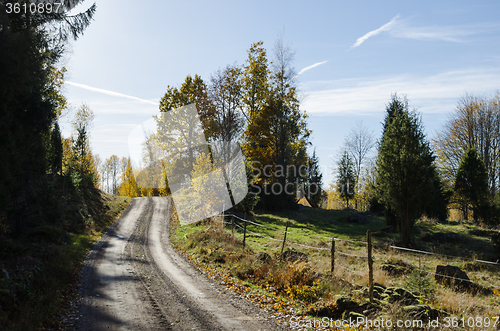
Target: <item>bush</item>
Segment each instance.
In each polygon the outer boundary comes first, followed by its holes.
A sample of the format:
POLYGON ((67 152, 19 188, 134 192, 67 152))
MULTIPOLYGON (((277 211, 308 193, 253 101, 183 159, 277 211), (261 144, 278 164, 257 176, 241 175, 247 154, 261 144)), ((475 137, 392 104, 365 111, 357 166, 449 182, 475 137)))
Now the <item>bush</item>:
POLYGON ((275 268, 270 271, 270 278, 272 282, 278 289, 282 291, 288 288, 292 288, 294 286, 302 286, 307 285, 309 286, 313 284, 313 277, 315 273, 309 264, 305 262, 295 261, 297 262, 291 263, 275 264, 275 268), (282 266, 281 268, 278 266, 282 266))
POLYGON ((498 232, 496 233, 491 235, 491 239, 494 244, 495 247, 498 254, 500 254, 500 232, 498 232))
POLYGON ((260 197, 251 193, 248 193, 244 199, 240 202, 234 206, 234 208, 235 212, 242 213, 250 213, 252 212, 259 201, 260 197))

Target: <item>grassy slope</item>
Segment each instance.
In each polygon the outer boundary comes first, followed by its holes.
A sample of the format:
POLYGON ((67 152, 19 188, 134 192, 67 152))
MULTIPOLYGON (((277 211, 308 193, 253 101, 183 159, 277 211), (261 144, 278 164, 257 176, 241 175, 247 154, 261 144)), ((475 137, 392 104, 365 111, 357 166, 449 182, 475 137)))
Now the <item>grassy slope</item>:
MULTIPOLYGON (((375 281, 386 286, 399 286, 422 293, 421 302, 446 311, 453 316, 498 315, 499 291, 490 296, 476 296, 466 293, 461 293, 435 283, 434 278, 425 274, 421 277, 408 276, 390 276, 380 268, 384 261, 404 261, 414 266, 433 273, 437 264, 450 264, 465 268, 471 279, 487 287, 491 285, 500 286, 500 279, 497 267, 490 268, 468 260, 473 257, 495 261, 499 257, 486 231, 477 226, 455 222, 444 224, 423 220, 417 222, 416 236, 422 250, 465 257, 461 259, 449 259, 438 256, 422 256, 388 249, 386 244, 398 240, 398 234, 385 232, 385 220, 381 217, 370 217, 368 225, 348 223, 344 220, 352 211, 309 209, 302 213, 287 211, 273 214, 258 213, 250 219, 281 231, 276 231, 251 225, 246 229, 277 240, 251 235, 247 236, 247 246, 243 249, 241 233, 236 234, 236 240, 232 238, 228 229, 222 230, 220 221, 213 221, 203 225, 189 225, 177 228, 173 237, 177 247, 207 275, 224 283, 234 290, 261 304, 265 308, 273 310, 277 316, 301 316, 331 304, 340 295, 347 295, 362 303, 368 298, 355 289, 367 285, 367 273, 366 260, 336 255, 335 282, 328 277, 312 280, 316 272, 327 274, 330 269, 330 237, 365 241, 367 228, 373 231, 375 244, 374 255, 379 260, 375 262, 375 281), (309 264, 292 266, 273 261, 269 267, 255 260, 255 254, 263 251, 275 257, 280 251, 286 221, 290 224, 287 240, 315 247, 327 248, 327 250, 313 250, 287 243, 285 248, 305 252, 309 258, 309 264), (461 234, 462 240, 457 243, 422 242, 419 237, 437 232, 452 232, 461 234)), ((366 256, 365 245, 355 245, 345 242, 337 242, 336 251, 366 256)), ((400 306, 391 307, 393 315, 402 314, 400 306)))
POLYGON ((57 221, 44 221, 39 224, 28 222, 24 234, 14 237, 5 234, 0 240, 0 329, 9 330, 33 330, 49 326, 56 327, 58 322, 54 315, 75 293, 70 289, 77 278, 80 262, 102 233, 109 227, 128 204, 130 198, 122 197, 114 197, 92 188, 84 192, 73 191, 58 200, 52 207, 56 208, 57 221))

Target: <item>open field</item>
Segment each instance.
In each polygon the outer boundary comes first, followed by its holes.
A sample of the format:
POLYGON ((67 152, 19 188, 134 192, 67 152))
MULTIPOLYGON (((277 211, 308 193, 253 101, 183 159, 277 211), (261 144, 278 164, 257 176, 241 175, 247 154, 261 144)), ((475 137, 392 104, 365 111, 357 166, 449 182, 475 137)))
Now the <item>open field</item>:
MULTIPOLYGON (((239 290, 242 282, 248 290, 240 290, 250 297, 249 291, 257 298, 259 293, 265 297, 270 296, 274 299, 254 299, 258 302, 274 302, 273 306, 265 304, 285 320, 298 316, 302 318, 323 317, 338 319, 356 315, 362 305, 365 309, 364 315, 374 319, 387 318, 417 318, 419 308, 405 308, 409 306, 428 308, 424 319, 422 314, 418 316, 422 321, 437 318, 444 320, 477 318, 491 321, 500 314, 500 269, 498 265, 476 261, 496 261, 500 255, 490 236, 495 230, 482 228, 473 224, 450 221, 445 224, 425 219, 416 223, 416 235, 419 250, 434 254, 427 254, 390 248, 398 239, 398 234, 386 231, 383 217, 369 216, 366 224, 351 223, 346 220, 355 211, 307 209, 301 213, 290 211, 272 214, 257 213, 247 219, 262 226, 247 223, 246 247, 242 248, 243 230, 237 226, 234 239, 231 234, 231 217, 227 217, 223 231, 220 217, 204 225, 190 225, 177 228, 175 236, 177 245, 196 263, 208 273, 239 290), (452 265, 464 270, 474 284, 474 291, 438 284, 434 277, 437 265, 452 265), (376 308, 368 304, 368 272, 366 238, 367 229, 372 231, 374 270, 375 294, 376 308), (284 263, 277 259, 281 250, 287 221, 289 225, 284 249, 302 252, 308 255, 308 263, 284 263), (401 288, 415 295, 416 301, 411 304, 387 296, 388 290, 401 288), (454 233, 460 235, 447 242, 430 240, 435 233, 454 233), (331 264, 331 237, 336 237, 334 278, 329 275, 331 264), (348 298, 357 304, 352 309, 341 311, 340 303, 348 298), (263 251, 273 258, 271 262, 260 262, 256 256, 263 251)), ((492 321, 486 329, 497 330, 492 321)), ((447 328, 442 323, 436 330, 447 328)), ((471 329, 465 324, 463 329, 471 329)), ((241 220, 238 225, 243 227, 241 220)))

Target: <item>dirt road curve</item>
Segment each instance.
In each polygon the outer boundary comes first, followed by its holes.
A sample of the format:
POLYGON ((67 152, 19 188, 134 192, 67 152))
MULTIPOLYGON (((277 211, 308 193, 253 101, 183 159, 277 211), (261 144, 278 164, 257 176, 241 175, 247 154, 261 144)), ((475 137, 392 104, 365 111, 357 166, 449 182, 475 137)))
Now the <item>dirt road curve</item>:
POLYGON ((266 313, 233 294, 221 294, 219 286, 209 281, 174 251, 170 244, 168 232, 172 202, 169 198, 152 197, 154 198, 134 198, 119 219, 100 240, 85 262, 82 275, 83 279, 79 309, 75 326, 77 330, 253 330, 280 330, 284 328, 273 320, 268 319, 266 313))

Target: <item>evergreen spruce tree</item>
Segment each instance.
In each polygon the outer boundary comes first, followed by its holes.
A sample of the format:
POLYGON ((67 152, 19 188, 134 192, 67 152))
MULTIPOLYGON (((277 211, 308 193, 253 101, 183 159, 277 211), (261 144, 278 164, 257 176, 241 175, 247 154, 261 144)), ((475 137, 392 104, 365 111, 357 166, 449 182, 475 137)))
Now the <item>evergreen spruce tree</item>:
POLYGON ((437 175, 433 164, 434 156, 425 137, 420 119, 414 111, 410 111, 406 98, 400 99, 394 94, 387 110, 384 126, 384 133, 379 146, 377 165, 377 192, 382 202, 393 214, 399 227, 401 243, 407 247, 415 245, 413 229, 415 220, 421 217, 430 203, 429 199, 434 195, 436 187, 433 182, 437 175))
POLYGON ((356 181, 354 167, 352 160, 351 160, 347 151, 344 151, 342 156, 338 163, 337 189, 340 194, 341 198, 346 201, 346 207, 349 207, 349 200, 354 198, 355 179, 356 181))
POLYGON ((476 222, 481 216, 484 220, 487 216, 484 213, 485 206, 488 202, 487 198, 488 190, 488 174, 484 163, 474 147, 470 147, 467 151, 460 163, 457 173, 455 184, 455 191, 458 195, 465 205, 471 205, 473 210, 473 217, 476 222))
POLYGON ((63 145, 61 135, 60 128, 57 122, 55 122, 54 127, 51 133, 50 142, 50 162, 49 166, 53 177, 52 186, 54 186, 57 173, 60 171, 62 175, 62 171, 63 145))
POLYGON ((318 208, 321 200, 323 191, 321 187, 322 185, 322 174, 319 167, 319 160, 314 149, 312 157, 308 158, 308 176, 306 184, 305 183, 304 193, 312 207, 318 208))

